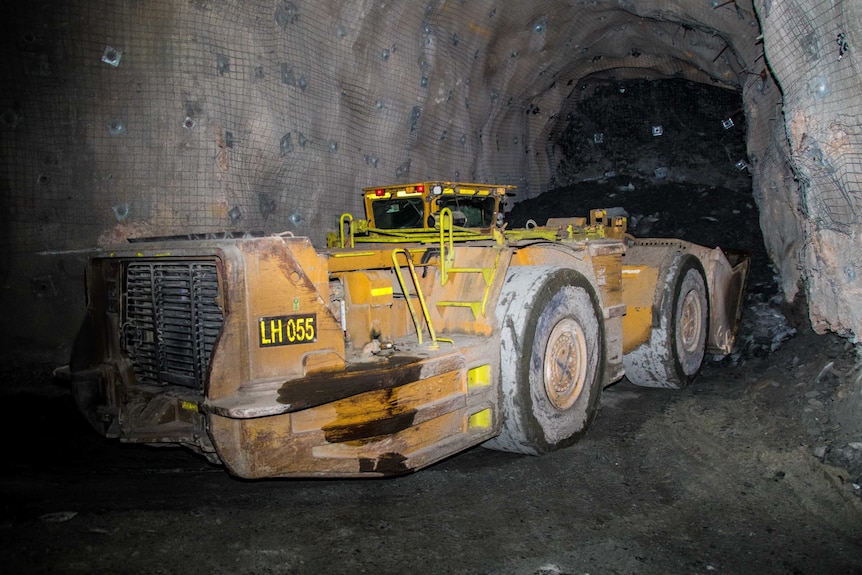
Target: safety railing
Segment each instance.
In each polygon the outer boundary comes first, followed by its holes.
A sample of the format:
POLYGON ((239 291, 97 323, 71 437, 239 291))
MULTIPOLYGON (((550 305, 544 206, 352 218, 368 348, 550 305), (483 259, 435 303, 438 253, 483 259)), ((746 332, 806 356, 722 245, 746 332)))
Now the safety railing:
POLYGON ((397 248, 392 251, 392 258, 393 268, 396 274, 417 333, 418 342, 421 346, 423 342, 423 335, 420 320, 412 301, 402 272, 398 260, 399 253, 405 256, 406 264, 412 280, 421 311, 428 329, 431 340, 430 347, 436 350, 439 346, 439 341, 453 343, 451 339, 445 338, 438 338, 435 331, 430 317, 430 313, 417 275, 413 261, 413 257, 409 251, 403 248, 397 248))

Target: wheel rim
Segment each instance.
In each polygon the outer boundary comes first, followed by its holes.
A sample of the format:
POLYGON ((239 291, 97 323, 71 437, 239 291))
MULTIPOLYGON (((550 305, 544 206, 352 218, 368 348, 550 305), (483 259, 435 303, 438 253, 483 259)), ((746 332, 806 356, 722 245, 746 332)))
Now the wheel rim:
POLYGON ((687 293, 682 303, 680 314, 679 327, 680 341, 682 348, 686 353, 690 354, 698 351, 701 345, 701 334, 703 326, 703 311, 702 304, 696 291, 692 290, 687 293))
POLYGON ((584 387, 587 369, 587 348, 584 333, 580 326, 574 319, 566 318, 557 323, 550 334, 544 357, 544 382, 546 393, 550 401, 557 409, 564 410, 572 406, 579 396, 584 387))

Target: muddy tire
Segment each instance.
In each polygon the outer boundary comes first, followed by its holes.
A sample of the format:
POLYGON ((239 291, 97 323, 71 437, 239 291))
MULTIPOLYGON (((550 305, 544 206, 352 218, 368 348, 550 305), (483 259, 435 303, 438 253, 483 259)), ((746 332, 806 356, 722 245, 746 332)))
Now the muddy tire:
POLYGON ((705 276, 702 266, 694 256, 686 254, 677 259, 670 267, 661 294, 661 304, 653 307, 660 313, 658 325, 653 327, 649 341, 623 357, 626 376, 635 385, 653 387, 678 389, 689 385, 699 374, 705 358, 709 319, 709 307, 705 276))
POLYGON ((527 454, 540 454, 572 445, 586 432, 596 415, 604 376, 605 344, 600 304, 593 288, 583 276, 571 269, 551 267, 514 267, 508 271, 496 309, 501 335, 501 406, 502 432, 484 444, 487 448, 527 454))

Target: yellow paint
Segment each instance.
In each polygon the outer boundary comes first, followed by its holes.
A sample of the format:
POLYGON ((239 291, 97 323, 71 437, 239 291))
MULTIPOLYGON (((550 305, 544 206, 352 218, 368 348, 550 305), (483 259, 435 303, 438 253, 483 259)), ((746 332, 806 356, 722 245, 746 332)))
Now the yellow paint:
POLYGON ((486 429, 491 427, 493 422, 492 413, 490 407, 469 416, 468 423, 468 429, 482 428, 486 429))
POLYGON ((627 354, 649 339, 652 321, 652 306, 648 307, 628 307, 625 314, 622 319, 623 329, 623 353, 627 354))
MULTIPOLYGON (((345 253, 345 257, 340 257, 342 254, 330 254, 329 265, 329 269, 330 273, 335 274, 343 272, 349 272, 387 268, 391 267, 391 250, 379 250, 372 252, 359 252, 352 256, 348 253, 345 253)), ((415 248, 410 250, 411 254, 414 258, 414 264, 419 265, 422 255, 428 249, 424 248, 415 248)))
MULTIPOLYGON (((171 253, 169 252, 163 252, 161 253, 156 253, 148 257, 167 257, 171 255, 171 253)), ((145 254, 142 252, 137 252, 136 255, 138 257, 145 257, 145 254)), ((111 254, 112 258, 114 255, 112 252, 111 254)))
POLYGON ((305 375, 321 371, 331 371, 332 367, 343 363, 343 359, 334 352, 330 350, 323 349, 309 352, 304 354, 302 359, 303 371, 305 375))
POLYGON ((478 318, 480 314, 484 314, 481 301, 438 301, 435 305, 442 308, 449 307, 467 308, 471 310, 474 318, 478 318))
POLYGON ((658 268, 645 265, 639 266, 624 266, 621 271, 622 283, 622 301, 627 305, 626 314, 622 319, 623 333, 623 353, 628 353, 649 339, 653 318, 652 308, 655 296, 658 272, 658 268))
MULTIPOLYGON (((388 269, 364 269, 359 271, 348 271, 340 275, 344 287, 345 301, 344 327, 348 333, 353 334, 351 345, 360 347, 371 341, 371 333, 376 332, 384 341, 401 336, 400 327, 392 325, 392 319, 401 317, 400 313, 392 311, 394 288, 392 276, 388 269)), ((392 263, 391 258, 373 258, 379 267, 386 266, 391 269, 392 263)), ((354 262, 362 267, 367 261, 360 257, 354 262)), ((343 263, 353 263, 346 260, 339 260, 343 263)))
POLYGON ((178 406, 182 409, 194 412, 198 412, 199 410, 197 403, 186 401, 180 401, 178 406))
POLYGON ((281 345, 299 343, 311 343, 315 341, 317 336, 316 319, 316 313, 304 316, 293 316, 270 318, 263 318, 259 319, 260 333, 260 346, 281 345))
POLYGON ((491 366, 488 364, 469 369, 468 371, 467 378, 468 389, 469 389, 491 385, 492 381, 491 370, 491 366))
POLYGON ((335 258, 356 257, 373 256, 379 253, 378 252, 369 251, 365 252, 347 252, 333 253, 329 256, 335 258))
POLYGON ((381 297, 392 296, 393 292, 393 287, 390 279, 384 274, 370 270, 367 272, 356 272, 345 275, 345 286, 346 290, 349 294, 349 302, 353 304, 369 303, 372 297, 381 297))

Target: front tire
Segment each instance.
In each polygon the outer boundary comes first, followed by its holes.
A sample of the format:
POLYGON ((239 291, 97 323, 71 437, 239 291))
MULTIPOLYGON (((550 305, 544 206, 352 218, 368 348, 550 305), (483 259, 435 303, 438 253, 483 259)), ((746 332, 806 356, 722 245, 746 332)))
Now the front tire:
POLYGON ((572 445, 586 432, 596 415, 604 376, 605 344, 600 302, 590 283, 580 274, 571 269, 551 267, 513 267, 508 271, 496 309, 501 335, 501 354, 502 432, 483 445, 492 449, 536 455, 572 445))

